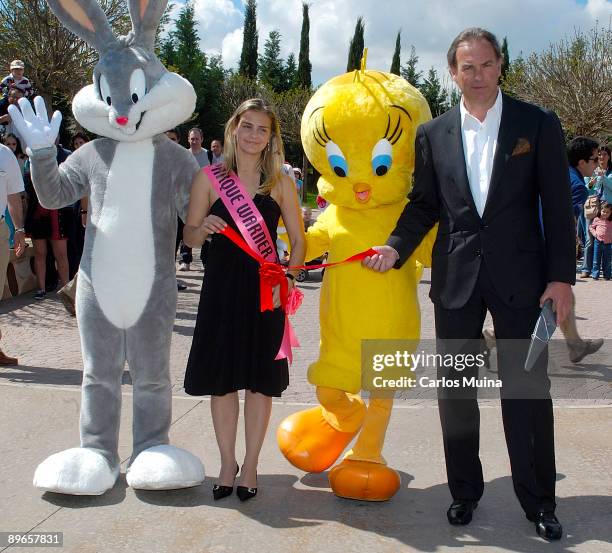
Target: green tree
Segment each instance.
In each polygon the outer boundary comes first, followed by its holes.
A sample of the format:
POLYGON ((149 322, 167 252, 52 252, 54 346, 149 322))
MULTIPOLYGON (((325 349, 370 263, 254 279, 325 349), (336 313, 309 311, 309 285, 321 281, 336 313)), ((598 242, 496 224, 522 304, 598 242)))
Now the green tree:
POLYGON ((155 42, 155 47, 156 53, 159 58, 161 48, 164 41, 165 40, 161 37, 166 33, 167 29, 171 22, 171 13, 173 9, 175 4, 170 1, 167 5, 165 10, 160 19, 158 27, 156 31, 155 42))
POLYGON ((363 54, 365 44, 364 41, 364 31, 365 29, 363 17, 359 16, 357 20, 354 35, 350 42, 349 48, 347 68, 347 72, 360 69, 361 61, 363 54))
POLYGON ((461 93, 458 89, 453 87, 450 91, 448 98, 449 109, 455 106, 460 102, 461 98, 461 93))
POLYGON ((502 55, 502 67, 501 76, 502 82, 505 78, 507 73, 510 68, 510 58, 509 54, 507 37, 504 37, 502 43, 501 51, 502 55))
POLYGON ((502 84, 504 90, 525 101, 550 109, 558 115, 568 139, 579 135, 594 136, 608 139, 612 134, 612 24, 607 27, 596 26, 588 32, 575 31, 573 36, 552 44, 543 52, 531 54, 526 60, 520 56, 513 61, 502 84))
POLYGON ((273 102, 273 92, 261 83, 257 81, 243 76, 238 73, 231 73, 224 81, 220 94, 223 103, 226 107, 228 115, 232 113, 242 102, 250 98, 259 97, 271 103, 273 102))
POLYGON ((406 80, 412 85, 418 88, 421 84, 422 72, 417 70, 417 65, 419 58, 416 53, 414 45, 412 45, 411 48, 410 55, 405 65, 401 67, 400 72, 401 76, 406 80))
MULTIPOLYGON (((75 36, 60 23, 44 0, 0 0, 0 67, 7 68, 12 60, 16 58, 23 60, 26 66, 26 75, 32 80, 37 93, 44 97, 49 110, 55 105, 66 105, 77 91, 92 81, 92 70, 98 59, 98 53, 84 41, 75 36)), ((125 34, 132 28, 124 0, 100 0, 100 4, 116 34, 125 34)))
POLYGON ((280 55, 280 45, 281 35, 276 29, 270 32, 268 37, 264 44, 264 52, 260 57, 258 62, 259 80, 274 91, 279 92, 285 89, 285 69, 283 61, 280 55))
POLYGON ((200 126, 204 132, 207 148, 212 139, 223 139, 225 123, 230 115, 227 111, 220 94, 226 75, 221 56, 219 55, 210 58, 204 72, 204 85, 201 89, 203 96, 203 101, 201 109, 198 115, 198 121, 200 126))
POLYGON ((197 95, 196 107, 193 117, 183 126, 188 127, 196 125, 203 129, 205 145, 213 138, 220 138, 223 134, 223 126, 227 114, 220 97, 219 92, 223 85, 225 74, 220 57, 213 57, 209 60, 200 48, 194 15, 193 3, 189 2, 181 8, 174 28, 169 34, 168 38, 161 42, 160 55, 162 59, 171 70, 175 71, 190 81, 197 95))
POLYGON ((401 53, 401 40, 400 36, 402 31, 398 31, 396 39, 395 49, 390 69, 390 73, 395 74, 399 76, 401 74, 400 51, 401 53))
POLYGON ((187 2, 180 11, 172 35, 174 46, 174 64, 182 75, 195 86, 200 84, 203 78, 203 73, 206 66, 206 55, 200 50, 199 43, 199 39, 196 27, 194 15, 194 8, 192 2, 187 2))
POLYGON ((309 32, 310 28, 309 15, 309 8, 308 4, 304 2, 302 5, 303 7, 303 17, 300 40, 300 48, 298 58, 298 65, 296 79, 296 85, 305 88, 310 89, 312 85, 311 76, 312 67, 309 57, 309 32))
POLYGON ((243 38, 243 43, 239 65, 239 74, 250 79, 256 79, 258 72, 258 33, 256 23, 256 0, 247 0, 245 11, 243 38))
POLYGON ((290 53, 286 61, 284 69, 284 73, 283 92, 299 86, 296 61, 294 53, 290 53))
POLYGON ((447 101, 448 93, 443 87, 441 83, 435 68, 431 67, 427 76, 419 87, 420 91, 426 99, 429 105, 433 117, 436 117, 448 110, 448 105, 447 101))
POLYGON ((176 53, 174 41, 171 34, 161 41, 159 49, 158 55, 163 64, 168 68, 174 67, 175 62, 176 58, 176 53))

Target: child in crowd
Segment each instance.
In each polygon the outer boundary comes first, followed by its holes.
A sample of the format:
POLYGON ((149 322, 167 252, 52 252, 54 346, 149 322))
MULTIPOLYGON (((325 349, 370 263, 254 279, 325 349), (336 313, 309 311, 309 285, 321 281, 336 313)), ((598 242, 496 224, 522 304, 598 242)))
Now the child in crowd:
POLYGON ((24 76, 24 62, 17 59, 11 62, 10 67, 10 74, 5 77, 0 84, 0 88, 2 93, 3 101, 5 101, 7 97, 9 89, 13 87, 17 88, 23 92, 24 97, 28 98, 32 97, 34 92, 30 80, 24 76))
POLYGON ((600 269, 603 273, 604 280, 610 280, 612 271, 612 203, 602 202, 599 216, 595 217, 590 227, 590 231, 594 238, 593 268, 591 275, 594 280, 598 280, 600 269))

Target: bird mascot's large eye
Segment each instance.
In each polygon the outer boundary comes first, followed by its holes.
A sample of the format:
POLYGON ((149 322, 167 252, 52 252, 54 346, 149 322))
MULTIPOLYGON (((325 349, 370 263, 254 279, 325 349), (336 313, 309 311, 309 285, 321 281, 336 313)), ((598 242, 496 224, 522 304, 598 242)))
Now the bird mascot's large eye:
POLYGON ((348 165, 345 157, 339 147, 330 139, 325 146, 326 154, 330 165, 335 174, 340 177, 346 177, 348 174, 348 165))
POLYGON ((112 103, 109 84, 105 76, 100 74, 99 81, 99 90, 101 99, 105 102, 110 106, 112 103))
POLYGON ((135 103, 145 95, 146 91, 146 78, 143 70, 139 68, 132 72, 130 79, 130 93, 132 102, 135 103))
POLYGON ((392 146, 388 139, 382 138, 384 139, 379 140, 373 149, 372 154, 372 166, 374 173, 378 176, 383 176, 388 172, 392 164, 392 146))

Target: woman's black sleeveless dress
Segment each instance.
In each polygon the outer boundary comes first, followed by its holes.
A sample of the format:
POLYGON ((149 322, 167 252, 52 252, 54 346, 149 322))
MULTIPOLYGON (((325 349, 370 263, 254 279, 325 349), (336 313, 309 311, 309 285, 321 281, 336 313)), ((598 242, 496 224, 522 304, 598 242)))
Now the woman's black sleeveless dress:
MULTIPOLYGON (((193 339, 185 376, 185 392, 190 395, 222 395, 243 389, 279 398, 288 385, 288 367, 286 359, 275 361, 281 342, 284 328, 284 313, 280 308, 273 311, 260 312, 258 263, 223 235, 214 234, 210 244, 193 339)), ((275 243, 277 236, 276 231, 280 214, 280 207, 270 195, 256 194, 254 201, 270 232, 271 238, 275 243)), ((218 199, 212 206, 210 212, 224 219, 234 230, 239 231, 222 201, 218 199)))

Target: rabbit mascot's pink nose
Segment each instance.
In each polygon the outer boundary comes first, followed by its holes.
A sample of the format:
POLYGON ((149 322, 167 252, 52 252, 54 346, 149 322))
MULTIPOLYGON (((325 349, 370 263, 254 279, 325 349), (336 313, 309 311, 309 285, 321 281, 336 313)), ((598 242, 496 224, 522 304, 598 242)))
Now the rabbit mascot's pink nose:
POLYGON ((124 126, 128 123, 128 117, 122 116, 116 118, 116 121, 119 125, 124 126))

